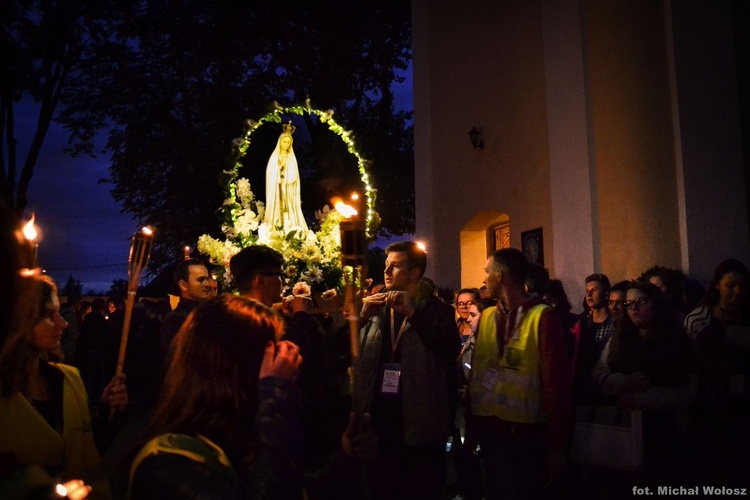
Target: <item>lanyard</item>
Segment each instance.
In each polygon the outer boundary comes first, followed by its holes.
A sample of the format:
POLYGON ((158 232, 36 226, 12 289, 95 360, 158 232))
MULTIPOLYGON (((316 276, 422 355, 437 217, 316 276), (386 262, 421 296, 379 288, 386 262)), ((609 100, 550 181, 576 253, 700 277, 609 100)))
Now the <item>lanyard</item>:
POLYGON ((395 314, 393 308, 390 311, 390 331, 391 339, 392 361, 395 361, 395 354, 400 340, 407 326, 408 318, 404 317, 404 319, 401 325, 397 337, 395 334, 395 314))
POLYGON ((466 351, 471 349, 471 344, 476 335, 476 332, 472 332, 472 333, 469 337, 464 343, 462 347, 461 351, 456 361, 460 361, 463 357, 466 351))
POLYGON ((512 329, 510 323, 511 313, 506 316, 506 325, 501 338, 500 334, 501 330, 501 325, 500 321, 501 311, 499 307, 498 308, 495 315, 496 327, 498 333, 497 338, 500 358, 503 356, 505 346, 510 338, 517 340, 519 336, 521 322, 526 311, 524 311, 522 306, 519 306, 518 308, 516 317, 512 329))

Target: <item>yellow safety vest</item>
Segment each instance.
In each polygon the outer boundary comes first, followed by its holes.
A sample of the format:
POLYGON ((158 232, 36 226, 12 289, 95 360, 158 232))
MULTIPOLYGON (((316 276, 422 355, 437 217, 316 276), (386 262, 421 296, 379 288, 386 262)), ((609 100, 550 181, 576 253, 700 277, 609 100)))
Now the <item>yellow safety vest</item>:
POLYGON ((0 452, 11 452, 20 462, 30 465, 38 465, 50 470, 62 471, 63 479, 82 479, 94 488, 89 498, 95 499, 99 498, 112 499, 112 494, 93 439, 92 426, 85 387, 76 368, 68 365, 51 363, 63 374, 63 430, 62 435, 55 431, 19 391, 0 401, 0 452))
POLYGON ((549 306, 541 303, 524 312, 520 322, 507 335, 511 335, 500 358, 497 337, 497 326, 496 321, 497 307, 491 307, 484 310, 478 331, 470 378, 469 393, 472 414, 476 416, 493 416, 507 421, 531 424, 539 424, 548 421, 542 402, 540 358, 539 351, 539 322, 542 314, 549 306))

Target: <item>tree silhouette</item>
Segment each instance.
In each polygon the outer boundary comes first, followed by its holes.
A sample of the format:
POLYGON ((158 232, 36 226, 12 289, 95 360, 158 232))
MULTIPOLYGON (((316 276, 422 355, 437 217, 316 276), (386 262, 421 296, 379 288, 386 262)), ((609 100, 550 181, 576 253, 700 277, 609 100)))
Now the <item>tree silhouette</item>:
MULTIPOLYGON (((280 9, 276 3, 262 2, 246 5, 186 0, 179 3, 144 2, 122 23, 109 23, 111 34, 106 44, 92 47, 85 55, 88 62, 70 80, 64 92, 60 121, 71 131, 75 154, 95 149, 94 137, 103 128, 109 132, 104 152, 112 157, 109 182, 113 182, 113 197, 144 224, 154 225, 159 231, 151 262, 157 267, 178 258, 184 244, 193 245, 200 234, 222 235, 217 211, 225 198, 218 180, 232 139, 239 134, 246 119, 262 116, 275 99, 287 105, 304 102, 309 94, 317 109, 333 108, 341 121, 357 134, 357 144, 368 159, 372 159, 384 232, 399 234, 413 230, 413 151, 409 112, 395 111, 391 86, 397 80, 396 71, 408 66, 410 54, 409 4, 379 5, 375 2, 353 5, 342 2, 322 2, 293 9, 280 9)), ((315 178, 332 178, 346 160, 309 122, 309 170, 315 178)), ((256 148, 246 159, 264 165, 272 148, 256 148)), ((323 207, 316 198, 302 208, 309 213, 323 207)))
MULTIPOLYGON (((224 199, 218 180, 231 139, 241 131, 243 120, 263 115, 270 102, 302 103, 309 94, 317 108, 333 108, 338 119, 356 133, 359 148, 372 163, 384 234, 401 234, 414 230, 414 192, 411 111, 395 110, 391 87, 410 60, 410 14, 408 2, 334 2, 330 0, 281 8, 277 2, 250 2, 243 4, 189 0, 166 2, 104 0, 100 2, 10 0, 3 5, 3 56, 0 60, 0 124, 2 173, 0 195, 20 218, 27 204, 28 187, 51 120, 56 119, 70 131, 70 154, 104 154, 111 158, 110 181, 114 198, 143 224, 154 224, 160 232, 151 259, 154 268, 178 257, 183 245, 193 244, 201 233, 221 234, 216 212, 224 199), (19 161, 15 110, 28 101, 38 104, 37 128, 25 160, 19 161), (102 132, 108 137, 103 148, 96 142, 102 132)), ((332 178, 342 161, 311 131, 310 153, 312 174, 332 178)), ((315 199, 307 210, 320 209, 315 199)))

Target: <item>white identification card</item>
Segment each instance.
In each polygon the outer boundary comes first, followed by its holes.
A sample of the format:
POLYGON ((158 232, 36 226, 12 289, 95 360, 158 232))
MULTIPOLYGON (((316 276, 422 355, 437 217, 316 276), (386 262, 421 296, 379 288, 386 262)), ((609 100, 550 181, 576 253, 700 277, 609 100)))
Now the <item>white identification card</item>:
POLYGON ((493 368, 488 368, 483 376, 481 383, 482 387, 489 391, 493 390, 500 377, 499 371, 493 368))
POLYGON ((386 394, 397 395, 399 392, 400 366, 398 363, 385 363, 383 366, 383 373, 381 389, 381 394, 386 394))

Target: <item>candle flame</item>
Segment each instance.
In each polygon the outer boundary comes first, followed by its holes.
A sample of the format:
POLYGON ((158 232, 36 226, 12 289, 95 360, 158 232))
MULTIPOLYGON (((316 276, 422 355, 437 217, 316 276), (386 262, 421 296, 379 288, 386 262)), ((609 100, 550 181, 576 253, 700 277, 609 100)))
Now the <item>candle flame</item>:
POLYGON ((141 233, 146 236, 150 236, 153 235, 153 231, 150 227, 146 226, 145 226, 141 229, 141 233))
POLYGON ((343 217, 347 219, 358 215, 357 210, 350 206, 346 204, 343 200, 339 198, 335 198, 332 202, 336 210, 341 213, 343 217))
POLYGON ((30 241, 34 241, 37 237, 38 233, 34 224, 35 218, 35 214, 32 213, 31 219, 24 225, 23 229, 23 233, 25 238, 30 241))
POLYGON ((357 192, 353 192, 351 196, 351 199, 354 200, 358 200, 359 198, 359 194, 357 192))
POLYGON ((427 251, 426 245, 421 241, 417 241, 416 244, 419 249, 426 253, 427 251))

